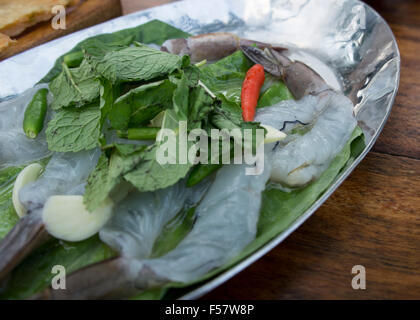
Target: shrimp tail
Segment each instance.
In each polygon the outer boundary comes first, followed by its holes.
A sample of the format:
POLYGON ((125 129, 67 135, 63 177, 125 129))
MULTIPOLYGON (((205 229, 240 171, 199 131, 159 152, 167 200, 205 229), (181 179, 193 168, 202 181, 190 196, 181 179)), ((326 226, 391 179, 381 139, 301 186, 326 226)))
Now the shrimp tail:
POLYGON ((0 281, 4 280, 11 271, 27 256, 46 241, 49 237, 48 233, 44 226, 42 220, 38 214, 29 214, 20 220, 17 224, 0 243, 0 281))
POLYGON ((278 50, 269 47, 263 49, 253 46, 241 46, 241 50, 249 59, 255 63, 263 65, 265 70, 274 76, 282 79, 294 97, 298 100, 308 95, 316 95, 327 90, 331 89, 322 77, 315 71, 307 65, 299 61, 293 61, 278 50))

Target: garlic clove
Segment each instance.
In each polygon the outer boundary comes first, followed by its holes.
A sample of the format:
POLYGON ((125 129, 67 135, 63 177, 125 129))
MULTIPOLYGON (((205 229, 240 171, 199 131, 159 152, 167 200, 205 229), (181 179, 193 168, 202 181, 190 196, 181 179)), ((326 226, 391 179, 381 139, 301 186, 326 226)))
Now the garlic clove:
POLYGON ((93 212, 89 212, 86 208, 83 201, 83 196, 67 195, 63 196, 51 196, 47 201, 44 207, 42 214, 43 221, 48 232, 54 237, 62 240, 74 242, 84 240, 92 236, 98 232, 112 216, 113 206, 112 200, 108 198, 93 212))
POLYGON ((24 205, 20 202, 19 195, 20 190, 27 184, 31 182, 36 181, 39 177, 43 169, 41 165, 37 163, 29 165, 22 170, 17 177, 13 189, 12 196, 12 200, 15 210, 20 218, 26 216, 27 210, 24 205))

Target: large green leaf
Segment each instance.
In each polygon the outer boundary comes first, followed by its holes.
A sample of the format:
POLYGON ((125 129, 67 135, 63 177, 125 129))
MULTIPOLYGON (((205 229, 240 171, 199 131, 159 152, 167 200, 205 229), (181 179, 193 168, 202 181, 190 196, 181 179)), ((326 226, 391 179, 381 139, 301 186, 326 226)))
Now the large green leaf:
MULTIPOLYGON (((248 71, 252 64, 241 51, 237 52, 215 63, 206 65, 200 68, 200 78, 212 92, 216 94, 220 98, 233 110, 235 109, 241 113, 241 91, 243 82, 248 71)), ((262 107, 272 105, 283 100, 293 99, 292 95, 283 82, 275 79, 270 75, 266 73, 266 78, 260 98, 258 107, 262 107)))
POLYGON ((160 45, 167 39, 187 37, 190 35, 184 32, 158 20, 154 20, 137 27, 126 29, 116 32, 107 34, 103 34, 88 38, 77 44, 74 48, 57 59, 54 66, 43 79, 40 80, 40 83, 48 83, 58 75, 62 70, 62 65, 64 56, 70 53, 81 51, 83 47, 88 47, 93 43, 99 41, 109 44, 119 44, 126 43, 128 38, 138 42, 148 44, 152 43, 160 45))
POLYGON ((109 116, 113 129, 123 130, 129 127, 134 127, 144 125, 146 124, 165 108, 171 107, 172 98, 175 87, 173 83, 168 80, 164 80, 156 82, 150 83, 138 87, 131 90, 127 93, 116 100, 109 116))
POLYGON ((99 98, 100 94, 100 84, 97 78, 97 75, 90 64, 85 59, 78 68, 69 69, 66 65, 63 70, 49 85, 50 90, 54 98, 51 107, 55 110, 65 107, 81 107, 99 98))
POLYGON ((111 250, 108 246, 101 242, 97 236, 95 236, 86 240, 75 243, 71 243, 52 239, 34 252, 19 265, 12 273, 11 277, 7 283, 7 288, 5 292, 0 292, 0 299, 22 299, 27 298, 51 284, 51 280, 56 275, 52 273, 52 268, 56 265, 60 265, 64 267, 67 274, 89 265, 115 256, 115 252, 111 250))
POLYGON ((19 218, 13 206, 12 199, 12 192, 14 183, 18 175, 23 168, 24 167, 11 167, 0 171, 0 240, 12 229, 14 225, 18 222, 19 218))
POLYGON ((83 150, 89 150, 94 148, 99 145, 99 141, 101 125, 101 111, 99 107, 100 106, 92 105, 80 109, 68 108, 60 110, 48 124, 48 127, 46 131, 48 146, 49 150, 59 152, 77 152, 83 150))
POLYGON ((99 74, 115 83, 118 82, 127 82, 146 81, 162 77, 184 66, 185 60, 181 57, 164 52, 148 47, 145 44, 140 46, 129 47, 116 51, 111 51, 107 53, 101 61, 97 62, 95 68, 99 74))

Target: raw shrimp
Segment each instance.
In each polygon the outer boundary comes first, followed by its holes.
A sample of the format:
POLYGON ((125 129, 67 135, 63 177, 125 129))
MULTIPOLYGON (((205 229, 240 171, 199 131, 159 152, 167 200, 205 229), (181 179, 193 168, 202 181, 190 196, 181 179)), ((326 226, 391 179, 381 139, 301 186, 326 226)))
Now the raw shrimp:
POLYGON ((255 121, 273 126, 290 134, 298 126, 302 127, 300 132, 290 136, 284 141, 282 146, 273 148, 273 158, 271 180, 292 187, 299 187, 303 186, 319 177, 328 167, 333 159, 342 149, 350 137, 357 124, 353 111, 354 106, 350 100, 341 93, 333 90, 316 72, 306 65, 300 62, 295 62, 272 48, 267 48, 263 50, 253 47, 242 47, 243 52, 254 62, 262 64, 268 72, 284 80, 289 89, 298 101, 291 100, 282 102, 274 106, 264 108, 258 111, 255 121))
POLYGON ((117 209, 118 213, 100 233, 100 238, 121 253, 121 257, 90 266, 75 273, 67 278, 67 290, 46 290, 34 297, 41 299, 126 298, 147 289, 160 286, 174 281, 186 283, 197 279, 213 269, 223 265, 236 256, 255 238, 262 194, 270 175, 269 162, 267 159, 264 173, 258 176, 246 176, 245 165, 228 165, 221 168, 207 192, 208 180, 192 188, 185 188, 185 180, 172 187, 151 193, 134 193, 121 203, 117 209), (179 244, 176 248, 161 257, 149 258, 154 242, 164 226, 183 206, 184 200, 189 208, 199 203, 195 211, 196 220, 193 229, 179 244))
POLYGON ((273 148, 271 180, 292 187, 300 187, 316 179, 328 168, 335 156, 339 153, 350 138, 353 131, 357 124, 356 120, 353 115, 353 105, 350 100, 343 95, 332 91, 326 91, 316 96, 309 95, 298 101, 285 101, 271 107, 267 107, 259 110, 255 120, 271 125, 288 133, 288 138, 279 145, 273 148))
MULTIPOLYGON (((41 298, 70 298, 74 299, 108 297, 123 297, 135 294, 139 290, 134 287, 135 283, 131 268, 139 261, 149 258, 152 253, 154 243, 167 223, 182 212, 196 205, 201 199, 208 188, 210 181, 206 181, 193 188, 186 188, 184 179, 171 187, 153 192, 141 193, 135 190, 116 206, 115 210, 117 213, 100 232, 100 238, 122 255, 116 259, 105 261, 78 271, 70 276, 66 291, 59 293, 46 291, 36 297, 41 298)), ((163 281, 155 276, 145 278, 154 282, 163 281)))

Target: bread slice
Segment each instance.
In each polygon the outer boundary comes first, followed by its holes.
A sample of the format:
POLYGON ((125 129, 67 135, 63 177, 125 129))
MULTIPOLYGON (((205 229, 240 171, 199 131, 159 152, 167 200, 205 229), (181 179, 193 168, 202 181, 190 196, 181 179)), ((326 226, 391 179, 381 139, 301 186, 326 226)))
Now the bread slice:
POLYGON ((14 40, 13 40, 8 36, 4 34, 0 33, 0 59, 4 59, 6 52, 18 41, 14 40))
POLYGON ((26 29, 40 22, 48 20, 54 16, 51 10, 55 5, 62 5, 66 7, 74 6, 81 2, 81 0, 0 0, 0 32, 10 37, 16 36, 22 33, 26 29))
POLYGON ((11 39, 10 37, 4 34, 0 33, 0 53, 3 49, 4 50, 15 43, 16 43, 16 41, 11 39))

